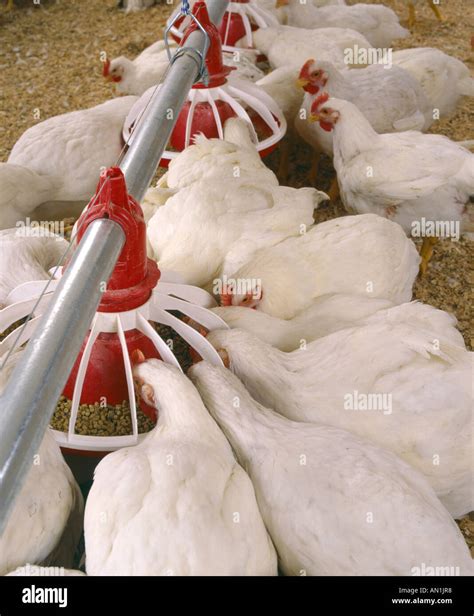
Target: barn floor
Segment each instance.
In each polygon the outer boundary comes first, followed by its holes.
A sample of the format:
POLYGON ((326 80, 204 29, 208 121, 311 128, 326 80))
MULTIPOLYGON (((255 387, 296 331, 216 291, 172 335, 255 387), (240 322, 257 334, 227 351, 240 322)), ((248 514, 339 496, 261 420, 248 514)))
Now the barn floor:
MULTIPOLYGON (((15 0, 15 9, 7 14, 0 6, 0 161, 6 161, 15 142, 26 129, 39 121, 58 114, 99 104, 113 96, 113 86, 102 79, 100 55, 105 50, 109 56, 126 55, 132 58, 162 35, 165 21, 173 6, 165 3, 139 13, 126 14, 116 8, 116 0, 40 0, 40 5, 34 5, 32 0, 15 0)), ((415 284, 415 298, 453 313, 459 321, 459 327, 469 348, 474 348, 472 308, 474 274, 468 265, 473 262, 473 242, 463 239, 458 242, 443 239, 436 245, 428 274, 415 284)), ((464 0, 450 0, 439 5, 447 21, 438 23, 426 3, 417 3, 418 23, 412 36, 399 42, 394 49, 422 46, 433 46, 455 56, 474 68, 471 40, 474 19, 464 0)), ((431 131, 446 135, 455 140, 473 138, 474 100, 465 100, 459 107, 456 115, 433 126, 431 131)), ((305 185, 310 158, 310 149, 304 145, 292 149, 289 185, 297 187, 305 185)), ((318 210, 316 221, 344 215, 343 204, 336 202, 318 210)), ((473 554, 474 522, 466 517, 462 523, 462 530, 473 554)), ((392 8, 405 20, 407 11, 405 0, 384 0, 384 4, 392 8)), ((326 189, 333 171, 328 160, 317 188, 326 189)), ((277 151, 269 157, 268 164, 276 171, 279 156, 277 151)))

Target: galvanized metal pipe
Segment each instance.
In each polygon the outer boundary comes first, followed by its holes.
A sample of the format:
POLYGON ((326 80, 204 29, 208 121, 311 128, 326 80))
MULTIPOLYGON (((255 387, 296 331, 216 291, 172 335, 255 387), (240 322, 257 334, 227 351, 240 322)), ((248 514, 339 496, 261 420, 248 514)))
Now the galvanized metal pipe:
MULTIPOLYGON (((201 31, 197 30, 187 38, 185 45, 187 49, 171 66, 162 85, 153 96, 133 138, 131 145, 120 166, 125 176, 129 193, 139 201, 141 201, 154 175, 178 117, 178 114, 184 103, 191 87, 198 77, 200 68, 200 56, 192 49, 204 50, 205 36, 201 31)), ((220 24, 228 4, 228 0, 208 0, 207 7, 211 21, 216 25, 220 24)))
MULTIPOLYGON (((108 281, 125 241, 124 231, 117 223, 106 219, 93 222, 88 228, 32 337, 29 341, 0 399, 0 535, 4 529, 15 500, 41 443, 58 399, 63 389, 78 354, 102 295, 101 282, 108 281)), ((121 166, 130 192, 136 199, 141 200, 155 172, 188 91, 199 74, 198 54, 189 49, 174 62, 157 94, 153 97, 121 166), (173 119, 168 121, 166 112, 173 109, 173 119)), ((207 0, 210 18, 217 26, 220 22, 228 5, 228 0, 207 0)), ((186 47, 204 50, 205 36, 197 30, 187 40, 186 47)))
POLYGON ((118 223, 105 219, 93 221, 86 231, 83 238, 55 292, 45 313, 39 322, 23 353, 22 357, 14 369, 0 401, 0 535, 4 528, 16 496, 39 448, 57 401, 67 380, 102 296, 101 284, 109 279, 125 241, 124 231, 118 223))

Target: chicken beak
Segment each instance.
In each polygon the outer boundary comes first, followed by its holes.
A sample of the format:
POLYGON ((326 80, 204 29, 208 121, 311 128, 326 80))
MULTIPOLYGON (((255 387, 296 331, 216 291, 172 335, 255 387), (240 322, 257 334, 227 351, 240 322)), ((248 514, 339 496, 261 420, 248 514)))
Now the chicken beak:
POLYGON ((107 75, 104 76, 104 77, 107 82, 113 82, 114 80, 114 79, 113 75, 109 74, 107 75))
POLYGON ((308 118, 308 122, 312 123, 317 122, 320 120, 320 115, 317 113, 311 113, 308 118))
POLYGON ((276 0, 275 8, 277 8, 277 9, 288 5, 288 0, 276 0))
POLYGON ((295 83, 298 88, 302 88, 303 89, 309 84, 309 80, 304 78, 298 78, 295 83))

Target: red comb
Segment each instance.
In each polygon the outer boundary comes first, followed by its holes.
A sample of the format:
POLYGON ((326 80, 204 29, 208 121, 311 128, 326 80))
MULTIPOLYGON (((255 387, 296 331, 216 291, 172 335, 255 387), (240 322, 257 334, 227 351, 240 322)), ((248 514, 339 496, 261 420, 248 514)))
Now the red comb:
POLYGON ((314 59, 308 59, 303 65, 300 71, 299 76, 300 77, 304 77, 309 75, 310 67, 315 61, 314 59))
POLYGON ((109 59, 107 57, 103 64, 103 69, 102 74, 105 78, 106 77, 109 75, 110 63, 111 63, 109 59))
POLYGON ((316 97, 311 106, 311 112, 317 112, 322 105, 327 102, 329 98, 329 94, 327 92, 323 92, 323 93, 316 97))

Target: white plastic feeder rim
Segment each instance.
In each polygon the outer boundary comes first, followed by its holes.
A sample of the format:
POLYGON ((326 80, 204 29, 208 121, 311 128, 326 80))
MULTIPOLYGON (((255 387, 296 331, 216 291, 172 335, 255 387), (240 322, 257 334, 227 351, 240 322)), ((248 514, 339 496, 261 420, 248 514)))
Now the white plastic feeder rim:
MULTIPOLYGON (((196 330, 168 312, 172 310, 180 311, 209 330, 229 328, 223 320, 208 309, 217 305, 214 298, 201 288, 175 282, 177 275, 161 272, 161 277, 147 302, 138 308, 126 312, 114 313, 97 312, 91 325, 90 334, 81 359, 73 395, 68 433, 52 430, 54 437, 60 446, 78 450, 106 452, 137 444, 145 438, 146 434, 138 434, 137 413, 131 364, 126 345, 125 332, 136 328, 152 340, 162 360, 182 370, 173 352, 148 322, 153 321, 171 327, 206 360, 215 365, 222 365, 222 360, 212 345, 196 330), (74 432, 82 388, 93 344, 100 332, 117 333, 122 347, 132 421, 132 435, 111 437, 78 435, 74 432)), ((11 291, 6 300, 6 307, 0 311, 0 331, 4 331, 14 323, 30 314, 47 283, 46 279, 24 283, 11 291)), ((58 284, 60 273, 49 284, 47 292, 42 296, 34 314, 25 327, 18 342, 17 337, 21 326, 12 331, 0 344, 0 360, 17 343, 18 347, 29 340, 44 309, 58 284)))
MULTIPOLYGON (((237 116, 247 121, 252 128, 253 136, 257 151, 262 151, 278 143, 286 133, 287 123, 284 115, 274 100, 261 88, 257 85, 230 75, 228 80, 225 84, 213 88, 191 89, 187 100, 191 102, 187 118, 185 136, 185 147, 190 146, 192 136, 191 131, 195 108, 198 103, 207 102, 211 107, 220 139, 224 138, 223 125, 215 101, 220 100, 228 103, 237 116), (252 120, 247 110, 254 110, 271 130, 272 134, 268 137, 260 141, 253 127, 252 120)), ((123 131, 123 138, 127 144, 133 143, 133 129, 138 119, 152 96, 157 91, 157 86, 151 86, 133 106, 125 120, 123 131)), ((161 158, 169 161, 178 156, 180 152, 176 151, 165 150, 161 158)))
MULTIPOLYGON (((242 47, 227 45, 227 30, 222 41, 222 50, 228 52, 233 52, 248 48, 254 48, 252 26, 253 22, 258 28, 277 27, 281 25, 277 18, 271 13, 257 4, 254 0, 249 0, 249 2, 242 3, 234 2, 229 2, 226 14, 235 13, 240 15, 242 19, 245 32, 245 36, 241 39, 242 47)), ((178 26, 171 26, 170 33, 179 40, 181 40, 187 27, 190 23, 190 18, 186 17, 178 26)), ((176 15, 180 10, 179 6, 172 14, 167 21, 167 28, 171 24, 176 15)), ((231 21, 229 18, 227 25, 229 30, 231 21)))

